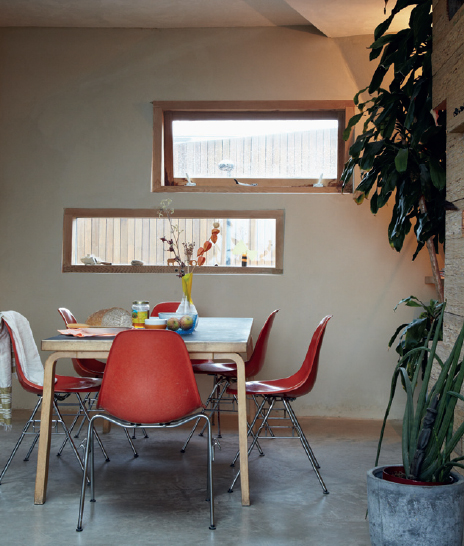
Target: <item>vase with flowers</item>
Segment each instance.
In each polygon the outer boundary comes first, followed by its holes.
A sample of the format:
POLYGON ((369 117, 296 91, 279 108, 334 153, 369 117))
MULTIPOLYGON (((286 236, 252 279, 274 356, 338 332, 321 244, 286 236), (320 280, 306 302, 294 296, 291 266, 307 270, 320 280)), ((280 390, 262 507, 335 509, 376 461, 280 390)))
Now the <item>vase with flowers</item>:
POLYGON ((173 253, 174 257, 168 261, 175 265, 175 273, 182 281, 182 298, 176 313, 180 319, 188 315, 192 317, 192 327, 184 329, 184 333, 191 333, 195 328, 198 321, 198 313, 192 299, 192 287, 193 275, 195 268, 204 265, 206 261, 206 254, 217 241, 218 235, 220 232, 218 222, 214 222, 210 237, 196 252, 196 259, 194 259, 195 247, 195 242, 181 241, 181 234, 184 232, 179 227, 178 223, 173 220, 174 210, 171 206, 172 201, 169 198, 161 201, 159 212, 159 216, 168 219, 169 225, 170 239, 164 236, 160 239, 166 245, 169 252, 173 253))

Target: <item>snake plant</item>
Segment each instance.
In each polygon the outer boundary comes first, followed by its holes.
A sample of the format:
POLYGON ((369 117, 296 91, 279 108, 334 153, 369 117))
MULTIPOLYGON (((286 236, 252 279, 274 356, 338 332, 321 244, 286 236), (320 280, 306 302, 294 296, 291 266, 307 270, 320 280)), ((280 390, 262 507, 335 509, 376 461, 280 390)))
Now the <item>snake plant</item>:
POLYGON ((405 387, 407 396, 402 429, 402 454, 404 470, 407 478, 424 482, 446 482, 453 467, 463 468, 464 455, 452 458, 454 450, 464 434, 464 422, 453 429, 457 400, 464 401, 464 397, 460 394, 464 379, 464 365, 461 356, 464 339, 464 324, 447 359, 443 362, 437 354, 437 347, 442 327, 445 305, 443 305, 435 329, 430 329, 425 345, 413 349, 400 358, 393 375, 391 385, 390 398, 384 418, 377 450, 376 466, 378 462, 387 418, 389 414, 397 383, 398 377, 402 377, 405 387), (412 381, 403 365, 405 360, 417 353, 428 356, 422 381, 419 378, 421 367, 417 365, 412 381), (431 376, 433 363, 439 364, 439 374, 437 380, 432 385, 431 376), (416 388, 420 393, 415 396, 416 388))

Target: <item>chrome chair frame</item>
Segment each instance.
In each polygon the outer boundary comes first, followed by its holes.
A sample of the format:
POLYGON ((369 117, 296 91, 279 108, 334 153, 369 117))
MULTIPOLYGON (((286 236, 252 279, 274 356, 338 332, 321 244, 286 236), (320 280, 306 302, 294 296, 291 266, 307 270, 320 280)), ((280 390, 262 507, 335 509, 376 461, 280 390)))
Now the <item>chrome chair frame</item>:
POLYGON ((81 532, 83 529, 82 525, 88 469, 90 463, 90 476, 91 498, 90 502, 96 502, 95 495, 94 462, 94 421, 99 417, 123 428, 174 428, 196 419, 205 419, 208 430, 207 461, 207 491, 209 496, 210 510, 210 521, 209 530, 215 530, 213 479, 213 471, 212 467, 213 455, 213 445, 211 423, 208 417, 202 413, 197 413, 178 420, 167 423, 147 424, 142 424, 130 423, 106 414, 96 414, 90 419, 88 427, 88 437, 90 440, 87 444, 85 453, 84 468, 80 499, 78 521, 76 531, 81 532))
MULTIPOLYGON (((324 494, 330 494, 319 471, 320 466, 295 414, 290 403, 297 398, 293 398, 280 396, 262 396, 263 399, 249 427, 248 435, 253 438, 248 450, 248 457, 258 441, 258 438, 263 439, 300 439, 306 454, 315 472, 324 494), (282 402, 287 413, 291 421, 294 430, 298 434, 294 436, 279 437, 274 435, 270 436, 260 436, 261 432, 266 426, 269 418, 276 402, 282 402), (266 403, 269 404, 262 421, 256 433, 252 431, 259 417, 263 415, 263 411, 266 403)), ((236 474, 230 487, 228 492, 232 493, 235 484, 240 474, 240 469, 236 474)), ((237 454, 233 462, 237 460, 238 456, 237 454)))

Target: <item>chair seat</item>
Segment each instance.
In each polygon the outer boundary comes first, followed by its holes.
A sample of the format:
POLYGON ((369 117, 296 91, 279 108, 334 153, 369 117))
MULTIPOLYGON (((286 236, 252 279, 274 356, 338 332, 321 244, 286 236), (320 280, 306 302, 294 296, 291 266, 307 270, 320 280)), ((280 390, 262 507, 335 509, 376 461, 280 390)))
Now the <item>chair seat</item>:
POLYGON ((80 359, 80 362, 84 362, 85 366, 88 370, 90 372, 96 375, 103 375, 105 368, 106 362, 98 361, 100 360, 89 358, 85 358, 87 359, 80 359))
MULTIPOLYGON (((292 397, 292 391, 296 390, 301 385, 295 383, 292 377, 287 378, 263 381, 252 381, 246 382, 246 394, 248 395, 287 396, 292 397)), ((228 387, 227 392, 231 394, 238 394, 235 385, 228 387)))
POLYGON ((57 380, 54 387, 55 392, 67 392, 72 393, 79 392, 94 392, 98 391, 101 385, 102 379, 87 378, 67 376, 63 376, 57 375, 56 378, 57 380))
POLYGON ((205 374, 218 375, 230 377, 236 377, 236 364, 232 362, 219 363, 209 360, 202 361, 198 361, 192 360, 192 364, 193 370, 195 374, 205 374))

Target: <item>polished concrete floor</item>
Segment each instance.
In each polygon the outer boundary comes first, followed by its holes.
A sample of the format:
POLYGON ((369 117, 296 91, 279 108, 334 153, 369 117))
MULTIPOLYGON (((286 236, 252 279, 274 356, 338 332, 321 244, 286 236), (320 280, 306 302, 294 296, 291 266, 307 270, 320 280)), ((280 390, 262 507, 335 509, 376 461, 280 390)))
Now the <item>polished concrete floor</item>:
MULTIPOLYGON (((102 437, 111 460, 106 463, 100 453, 96 453, 96 503, 86 502, 82 533, 76 533, 81 476, 77 462, 68 445, 59 459, 55 455, 62 437, 53 437, 47 500, 46 505, 36 506, 33 501, 37 448, 28 463, 23 461, 30 440, 26 439, 0 485, 0 545, 133 545, 168 545, 177 544, 200 545, 289 545, 366 546, 370 545, 366 507, 366 471, 373 466, 380 425, 379 421, 359 421, 336 419, 301 419, 309 441, 321 465, 321 473, 331 494, 324 494, 298 440, 268 440, 262 442, 264 458, 254 451, 250 458, 250 474, 251 506, 242 508, 239 484, 231 495, 228 489, 235 470, 229 466, 237 445, 237 435, 232 426, 224 430, 214 465, 216 531, 209 531, 209 504, 205 502, 206 472, 205 440, 195 435, 186 453, 179 453, 187 429, 149 431, 149 439, 143 439, 139 431, 135 444, 141 456, 134 458, 122 430, 116 427, 102 437)), ((0 469, 8 457, 26 419, 25 412, 15 411, 13 432, 0 431, 0 469)), ((381 463, 396 462, 400 459, 400 438, 397 425, 388 426, 381 463)))

